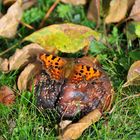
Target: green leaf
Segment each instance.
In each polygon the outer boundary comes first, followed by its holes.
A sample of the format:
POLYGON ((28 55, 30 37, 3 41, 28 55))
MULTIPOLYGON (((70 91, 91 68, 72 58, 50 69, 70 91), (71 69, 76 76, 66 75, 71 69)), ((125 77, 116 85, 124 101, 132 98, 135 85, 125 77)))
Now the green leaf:
POLYGON ((34 42, 39 44, 44 48, 50 53, 54 52, 54 51, 58 50, 62 52, 69 53, 74 53, 84 48, 85 47, 89 47, 90 44, 92 40, 96 39, 98 42, 101 38, 101 34, 87 27, 79 25, 67 23, 68 24, 57 24, 46 27, 41 29, 42 30, 37 31, 30 35, 25 38, 24 37, 24 41, 29 41, 34 42))

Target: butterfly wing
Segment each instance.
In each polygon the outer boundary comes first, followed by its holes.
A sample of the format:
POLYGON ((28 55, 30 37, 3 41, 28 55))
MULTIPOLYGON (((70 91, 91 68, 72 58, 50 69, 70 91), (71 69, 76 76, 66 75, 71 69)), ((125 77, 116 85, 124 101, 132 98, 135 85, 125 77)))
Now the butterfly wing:
POLYGON ((80 64, 76 64, 78 65, 75 65, 74 69, 71 75, 70 76, 69 81, 76 84, 77 83, 81 82, 82 81, 87 81, 91 80, 95 78, 97 78, 101 76, 101 72, 98 70, 92 67, 80 64))
POLYGON ((39 57, 39 58, 44 65, 45 70, 49 73, 52 79, 59 80, 63 78, 64 74, 64 65, 67 63, 66 60, 60 57, 51 55, 41 54, 39 57))

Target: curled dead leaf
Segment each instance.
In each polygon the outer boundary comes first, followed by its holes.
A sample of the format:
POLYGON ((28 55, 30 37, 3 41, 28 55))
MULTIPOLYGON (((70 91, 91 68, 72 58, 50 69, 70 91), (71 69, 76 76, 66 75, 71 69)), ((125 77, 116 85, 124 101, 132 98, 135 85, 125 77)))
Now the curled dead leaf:
POLYGON ((21 0, 17 0, 8 10, 6 14, 6 15, 3 16, 0 20, 0 36, 8 38, 13 38, 16 34, 17 29, 20 19, 21 21, 23 11, 22 8, 22 2, 21 0))
POLYGON ((62 2, 75 5, 82 5, 86 4, 86 0, 61 0, 61 2, 62 2))
POLYGON ((21 49, 17 49, 15 53, 12 57, 9 58, 9 69, 10 71, 13 70, 17 69, 24 66, 30 62, 34 61, 37 57, 37 55, 41 53, 46 52, 40 45, 33 43, 31 44, 30 44, 26 46, 21 49))
POLYGON ((140 21, 140 0, 136 0, 134 5, 132 9, 130 14, 130 18, 136 21, 140 21))
POLYGON ((35 75, 40 71, 41 65, 40 63, 30 63, 30 65, 29 63, 21 73, 18 78, 17 84, 18 88, 20 91, 28 89, 27 88, 29 80, 31 80, 31 77, 32 79, 34 75, 35 75))
POLYGON ((52 53, 56 52, 56 54, 58 50, 62 52, 69 53, 74 53, 86 47, 90 47, 89 46, 92 40, 96 39, 97 40, 101 40, 102 38, 101 34, 87 27, 80 25, 72 24, 68 23, 66 24, 56 24, 40 29, 42 30, 37 31, 30 35, 25 38, 24 37, 24 41, 29 41, 34 42, 39 44, 47 50, 47 52, 52 53))
POLYGON ((128 72, 127 78, 127 82, 122 86, 125 87, 126 87, 130 85, 140 85, 140 61, 137 61, 133 63, 130 68, 128 72))
POLYGON ((89 20, 92 20, 97 23, 97 26, 99 24, 100 14, 100 0, 92 0, 90 3, 87 16, 89 20))
POLYGON ((9 60, 5 59, 4 60, 1 64, 0 67, 3 71, 4 72, 9 72, 9 71, 18 69, 23 67, 29 63, 35 61, 37 57, 38 54, 46 52, 44 48, 43 49, 40 45, 33 43, 31 44, 30 44, 26 46, 21 49, 17 49, 14 55, 9 58, 9 60), (8 65, 7 63, 8 61, 8 65))
POLYGON ((106 18, 105 19, 105 23, 109 24, 110 23, 115 23, 120 21, 125 18, 126 15, 129 8, 131 7, 135 0, 112 0, 110 3, 110 7, 109 12, 106 18))
POLYGON ((102 114, 101 113, 98 109, 96 109, 94 110, 85 116, 76 123, 70 124, 64 131, 61 135, 60 138, 62 140, 67 140, 76 139, 80 137, 85 129, 86 129, 92 124, 98 121, 100 118, 102 114))
POLYGON ((15 100, 15 96, 13 91, 7 86, 4 86, 0 87, 0 103, 2 103, 6 105, 10 105, 13 104, 14 100, 15 100))

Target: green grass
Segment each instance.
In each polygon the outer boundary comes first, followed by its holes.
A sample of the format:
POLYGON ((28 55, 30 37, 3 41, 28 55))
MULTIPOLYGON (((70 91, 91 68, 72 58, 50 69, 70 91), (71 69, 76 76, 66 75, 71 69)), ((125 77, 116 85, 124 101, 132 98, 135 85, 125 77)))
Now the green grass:
MULTIPOLYGON (((0 107, 0 134, 3 138, 8 139, 16 140, 23 139, 43 139, 41 140, 49 139, 53 139, 55 140, 58 134, 57 125, 57 121, 55 117, 55 115, 51 114, 51 112, 46 113, 45 111, 43 112, 38 111, 38 110, 35 103, 35 98, 32 93, 28 92, 24 92, 20 95, 22 96, 17 97, 16 102, 13 106, 9 107, 5 107, 5 106, 1 104, 0 107)), ((114 101, 112 106, 116 105, 114 111, 110 114, 105 113, 104 117, 102 117, 100 121, 95 124, 93 124, 90 128, 85 131, 83 135, 78 139, 101 140, 115 140, 113 139, 122 140, 129 140, 130 138, 136 140, 140 137, 140 130, 139 132, 140 126, 140 98, 132 98, 121 101, 123 102, 118 102, 122 99, 131 95, 134 95, 140 92, 140 88, 133 87, 125 89, 121 88, 122 84, 121 79, 118 78, 114 80, 113 84, 115 88, 115 92, 114 101), (120 81, 119 83, 115 82, 116 80, 120 81)), ((8 80, 10 81, 8 82, 14 82, 12 81, 8 80)), ((5 81, 1 81, 4 82, 5 85, 5 81)))
MULTIPOLYGON (((80 140, 140 140, 140 98, 137 97, 125 98, 140 93, 140 87, 134 87, 122 88, 123 83, 126 81, 127 72, 130 66, 134 62, 133 58, 129 57, 129 52, 135 49, 132 41, 129 45, 120 28, 117 28, 112 25, 110 29, 109 35, 107 37, 108 43, 110 44, 111 48, 107 45, 105 50, 101 43, 96 44, 92 44, 92 49, 93 48, 99 45, 101 49, 94 49, 90 51, 90 55, 97 56, 103 68, 109 76, 112 82, 115 92, 112 107, 116 106, 111 114, 105 112, 102 118, 96 123, 90 126, 83 134, 79 139, 80 140), (121 99, 126 98, 125 101, 121 99)), ((36 105, 36 99, 33 93, 28 92, 30 91, 22 92, 20 96, 17 93, 16 103, 9 107, 0 104, 0 139, 13 140, 47 140, 45 139, 54 140, 58 137, 58 125, 57 114, 53 113, 50 111, 39 111, 36 105)), ((81 24, 93 28, 95 27, 95 22, 90 21, 86 18, 85 9, 81 6, 76 7, 69 5, 59 4, 54 11, 50 17, 46 22, 46 25, 57 23, 71 22, 81 24)), ((40 2, 37 6, 30 9, 25 12, 22 20, 27 23, 32 25, 38 27, 39 24, 46 11, 51 5, 53 2, 52 0, 48 0, 48 2, 44 0, 37 0, 40 2), (38 12, 38 8, 40 15, 36 16, 38 12)), ((1 44, 0 52, 2 52, 13 45, 18 42, 27 35, 34 31, 32 31, 21 25, 18 30, 18 36, 14 39, 10 40, 4 39, 0 39, 0 46, 1 44)), ((16 83, 17 78, 19 73, 18 71, 14 71, 7 74, 0 73, 0 86, 7 85, 12 88, 16 83)), ((15 50, 13 50, 3 56, 7 57, 10 56, 15 50)), ((102 32, 103 31, 102 26, 99 30, 102 32)), ((20 48, 23 46, 17 46, 20 48)))

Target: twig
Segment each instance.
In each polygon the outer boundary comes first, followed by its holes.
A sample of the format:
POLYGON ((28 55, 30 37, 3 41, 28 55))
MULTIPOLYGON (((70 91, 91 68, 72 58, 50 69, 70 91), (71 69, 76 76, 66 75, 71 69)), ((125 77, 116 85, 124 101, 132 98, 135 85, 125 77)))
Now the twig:
POLYGON ((16 46, 20 44, 19 42, 17 43, 11 47, 7 49, 1 53, 0 52, 0 56, 1 56, 8 52, 14 48, 18 47, 16 46))
POLYGON ((30 29, 34 30, 36 29, 32 26, 22 21, 19 21, 21 24, 30 29))
POLYGON ((56 0, 47 12, 45 16, 41 22, 39 26, 40 29, 44 24, 47 19, 50 15, 54 9, 60 1, 61 0, 56 0))
POLYGON ((128 99, 136 97, 140 97, 140 93, 138 94, 129 96, 122 99, 115 104, 114 107, 110 110, 109 114, 111 114, 115 109, 118 104, 123 101, 128 99))

